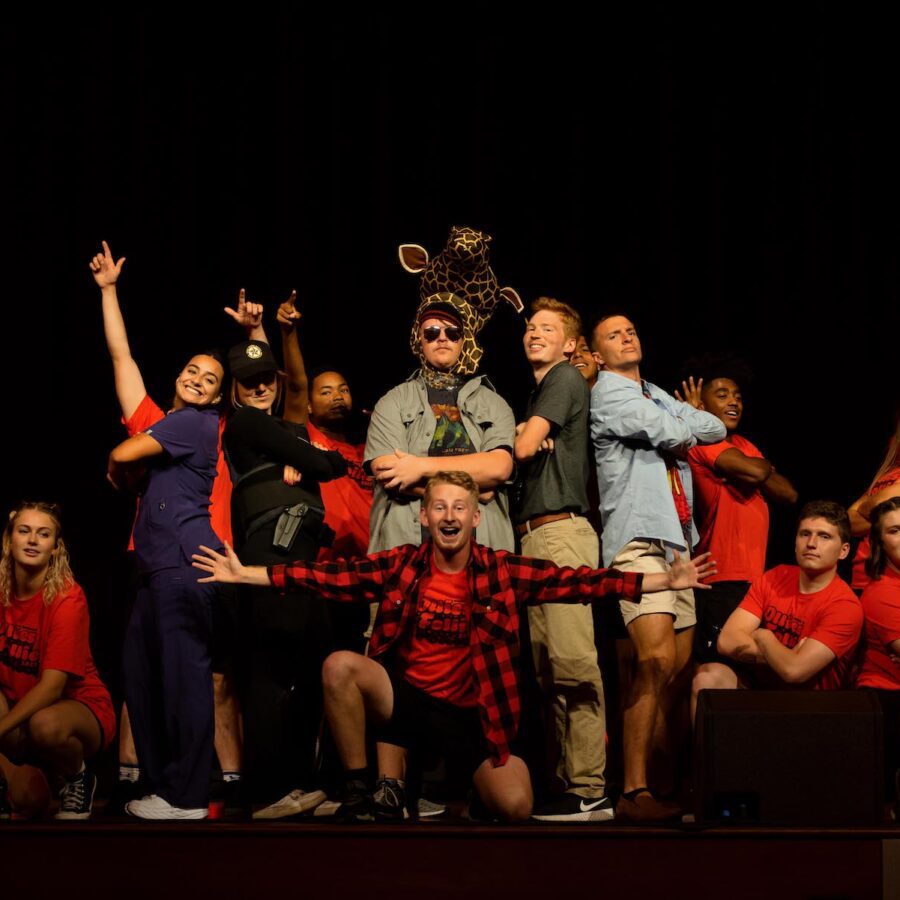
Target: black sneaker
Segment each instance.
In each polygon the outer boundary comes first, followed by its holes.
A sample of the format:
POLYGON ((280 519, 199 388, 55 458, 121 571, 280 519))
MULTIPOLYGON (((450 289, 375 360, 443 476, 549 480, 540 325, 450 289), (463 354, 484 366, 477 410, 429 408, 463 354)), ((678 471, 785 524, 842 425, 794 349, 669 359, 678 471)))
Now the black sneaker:
POLYGON ((102 808, 102 814, 106 816, 127 817, 125 807, 128 802, 139 799, 150 793, 140 781, 121 781, 116 781, 106 803, 102 808))
POLYGON ((85 770, 78 775, 71 779, 65 779, 59 794, 60 800, 59 809, 55 815, 56 820, 85 820, 90 818, 93 798, 96 787, 96 779, 94 775, 85 770))
POLYGON ((11 806, 9 801, 8 782, 4 776, 0 773, 0 820, 7 820, 11 818, 11 806))
POLYGON ((375 819, 373 796, 363 781, 353 780, 347 783, 340 797, 340 805, 335 814, 338 820, 346 822, 371 822, 375 819))
POLYGON ((613 819, 615 814, 613 804, 606 796, 596 797, 585 797, 572 793, 565 793, 547 801, 532 814, 531 818, 541 822, 575 823, 609 821, 613 819))
POLYGON ((405 785, 401 780, 381 776, 378 781, 373 796, 374 812, 376 820, 384 822, 400 822, 409 817, 406 805, 405 785))

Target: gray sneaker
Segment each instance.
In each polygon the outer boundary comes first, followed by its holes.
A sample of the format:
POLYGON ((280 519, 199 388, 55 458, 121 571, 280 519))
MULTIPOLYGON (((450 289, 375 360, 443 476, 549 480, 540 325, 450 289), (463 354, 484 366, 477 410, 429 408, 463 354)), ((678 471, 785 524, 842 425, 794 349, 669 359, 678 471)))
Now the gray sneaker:
POLYGON ((384 822, 398 822, 409 816, 406 806, 405 783, 400 780, 381 776, 377 782, 373 797, 375 816, 376 820, 384 822))
POLYGON ((59 794, 59 808, 55 816, 55 820, 85 820, 90 818, 92 810, 92 802, 96 787, 96 777, 85 770, 78 775, 71 779, 65 779, 59 794))

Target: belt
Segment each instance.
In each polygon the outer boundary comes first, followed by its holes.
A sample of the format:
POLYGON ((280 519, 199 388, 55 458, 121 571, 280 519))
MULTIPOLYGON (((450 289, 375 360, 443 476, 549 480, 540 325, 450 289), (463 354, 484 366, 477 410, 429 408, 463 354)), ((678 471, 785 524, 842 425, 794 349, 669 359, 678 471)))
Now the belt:
POLYGON ((516 526, 516 533, 523 535, 546 524, 571 518, 573 519, 577 517, 575 513, 571 512, 565 512, 563 513, 549 514, 535 517, 530 519, 525 522, 516 526))

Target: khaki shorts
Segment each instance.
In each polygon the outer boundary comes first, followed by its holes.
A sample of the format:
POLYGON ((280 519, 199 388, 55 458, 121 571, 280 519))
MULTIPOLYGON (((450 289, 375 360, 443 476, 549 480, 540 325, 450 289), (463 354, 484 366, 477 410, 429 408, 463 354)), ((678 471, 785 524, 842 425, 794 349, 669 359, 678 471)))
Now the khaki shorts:
MULTIPOLYGON (((688 589, 677 591, 662 591, 643 595, 640 604, 625 600, 618 601, 625 626, 641 615, 663 613, 673 616, 676 631, 696 625, 695 603, 693 590, 688 589)), ((611 564, 611 568, 627 571, 647 573, 664 573, 668 571, 664 547, 656 542, 635 540, 627 544, 620 550, 611 564)))

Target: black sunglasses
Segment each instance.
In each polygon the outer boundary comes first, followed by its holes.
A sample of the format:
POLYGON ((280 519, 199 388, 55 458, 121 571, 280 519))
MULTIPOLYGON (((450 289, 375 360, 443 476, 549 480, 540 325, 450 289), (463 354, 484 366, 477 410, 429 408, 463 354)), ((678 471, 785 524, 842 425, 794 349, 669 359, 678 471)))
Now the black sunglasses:
POLYGON ((427 343, 431 343, 439 339, 442 333, 446 336, 447 340, 453 343, 459 342, 462 338, 463 332, 461 328, 457 326, 428 326, 422 330, 422 336, 427 343))

